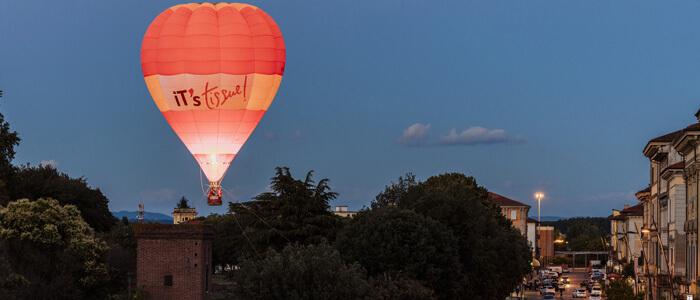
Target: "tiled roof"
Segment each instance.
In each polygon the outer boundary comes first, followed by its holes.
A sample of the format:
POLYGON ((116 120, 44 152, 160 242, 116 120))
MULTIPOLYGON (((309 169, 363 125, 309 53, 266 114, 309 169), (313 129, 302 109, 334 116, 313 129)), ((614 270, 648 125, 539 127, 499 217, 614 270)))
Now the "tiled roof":
POLYGON ((676 138, 683 134, 683 130, 678 130, 673 132, 659 136, 650 140, 649 143, 660 142, 671 142, 676 138))
POLYGON ((530 206, 517 201, 498 194, 489 191, 489 195, 490 199, 500 206, 515 207, 530 207, 530 206))
POLYGON ((700 129, 700 123, 695 123, 685 128, 685 131, 699 131, 700 129))
POLYGON ((637 193, 641 193, 650 192, 650 188, 648 185, 647 187, 637 192, 637 193))
POLYGON ((620 212, 622 215, 633 216, 643 216, 644 212, 644 208, 642 203, 636 205, 628 207, 624 209, 620 212))
POLYGON ((611 215, 606 219, 611 220, 624 220, 624 217, 621 215, 617 215, 615 216, 611 215))

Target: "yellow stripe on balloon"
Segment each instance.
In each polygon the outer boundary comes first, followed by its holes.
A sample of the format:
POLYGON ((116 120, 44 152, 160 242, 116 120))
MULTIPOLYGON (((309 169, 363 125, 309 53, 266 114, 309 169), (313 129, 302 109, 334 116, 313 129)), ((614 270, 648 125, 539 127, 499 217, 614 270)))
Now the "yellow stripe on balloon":
POLYGON ((147 87, 152 97, 158 108, 162 112, 168 109, 166 102, 163 98, 163 94, 159 80, 159 75, 153 75, 144 77, 147 87))
POLYGON ((267 110, 273 101, 282 79, 282 75, 258 74, 239 75, 221 74, 202 75, 182 74, 176 75, 152 75, 144 77, 147 86, 160 112, 174 111, 229 109, 267 110))

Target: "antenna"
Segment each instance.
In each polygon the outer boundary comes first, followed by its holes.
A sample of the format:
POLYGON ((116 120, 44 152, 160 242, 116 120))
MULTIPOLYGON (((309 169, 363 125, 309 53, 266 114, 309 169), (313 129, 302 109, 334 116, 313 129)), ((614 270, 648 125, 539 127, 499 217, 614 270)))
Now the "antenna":
POLYGON ((137 221, 139 223, 143 223, 144 221, 144 205, 142 201, 138 206, 137 221))

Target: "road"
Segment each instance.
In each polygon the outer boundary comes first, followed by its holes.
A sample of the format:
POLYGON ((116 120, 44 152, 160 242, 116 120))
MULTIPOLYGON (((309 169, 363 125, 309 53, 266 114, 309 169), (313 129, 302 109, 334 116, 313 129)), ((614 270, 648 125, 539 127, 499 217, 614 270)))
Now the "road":
MULTIPOLYGON (((563 274, 563 276, 567 276, 571 279, 570 287, 563 292, 563 298, 559 298, 559 291, 556 295, 556 299, 577 299, 582 300, 588 298, 572 298, 572 293, 574 289, 579 287, 581 282, 587 277, 587 272, 575 272, 563 274)), ((525 291, 525 299, 529 300, 533 300, 542 299, 542 296, 536 291, 525 291)))

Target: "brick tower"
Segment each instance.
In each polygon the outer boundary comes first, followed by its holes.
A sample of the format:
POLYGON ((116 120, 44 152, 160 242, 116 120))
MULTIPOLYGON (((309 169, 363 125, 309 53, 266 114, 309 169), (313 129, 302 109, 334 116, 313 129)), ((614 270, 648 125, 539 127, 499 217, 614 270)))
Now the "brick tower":
POLYGON ((212 249, 213 229, 209 226, 201 224, 134 224, 134 230, 137 241, 137 287, 146 292, 151 299, 203 300, 210 289, 212 268, 212 249))

